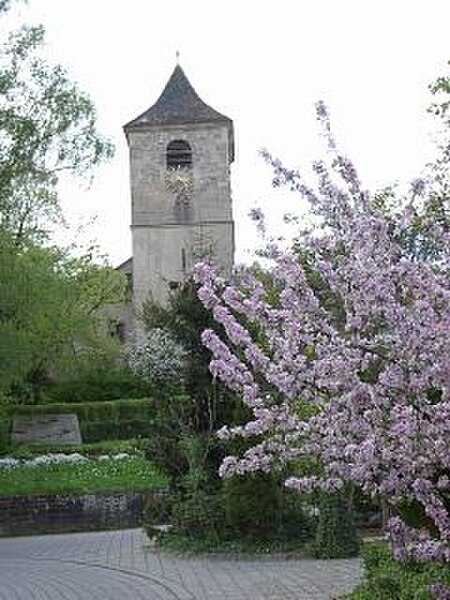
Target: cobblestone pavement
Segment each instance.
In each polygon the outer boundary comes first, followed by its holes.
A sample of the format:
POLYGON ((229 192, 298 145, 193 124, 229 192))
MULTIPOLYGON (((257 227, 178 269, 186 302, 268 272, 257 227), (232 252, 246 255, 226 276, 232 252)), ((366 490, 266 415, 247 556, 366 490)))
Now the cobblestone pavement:
POLYGON ((328 600, 336 598, 356 585, 360 576, 360 565, 357 559, 323 561, 291 558, 287 559, 271 557, 241 558, 211 556, 189 557, 162 552, 154 548, 140 529, 131 529, 111 532, 81 533, 0 539, 0 600, 328 600))

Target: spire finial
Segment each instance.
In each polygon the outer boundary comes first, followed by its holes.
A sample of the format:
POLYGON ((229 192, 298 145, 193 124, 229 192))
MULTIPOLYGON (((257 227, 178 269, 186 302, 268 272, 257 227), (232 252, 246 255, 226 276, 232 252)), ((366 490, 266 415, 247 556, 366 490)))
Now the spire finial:
POLYGON ((177 48, 176 53, 176 61, 178 65, 180 61, 180 52, 177 48))

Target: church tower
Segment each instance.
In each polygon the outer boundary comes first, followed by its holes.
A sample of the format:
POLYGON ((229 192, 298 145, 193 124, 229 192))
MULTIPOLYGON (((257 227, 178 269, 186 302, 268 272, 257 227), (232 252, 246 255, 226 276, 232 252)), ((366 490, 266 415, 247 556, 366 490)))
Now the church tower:
POLYGON ((143 301, 150 296, 156 303, 165 304, 170 289, 175 289, 191 273, 195 262, 203 258, 210 260, 225 278, 231 273, 234 251, 234 227, 232 215, 230 180, 230 165, 234 158, 234 138, 232 121, 209 106, 200 99, 181 68, 177 64, 158 101, 147 110, 124 127, 129 149, 132 211, 133 275, 134 309, 138 312, 143 301))

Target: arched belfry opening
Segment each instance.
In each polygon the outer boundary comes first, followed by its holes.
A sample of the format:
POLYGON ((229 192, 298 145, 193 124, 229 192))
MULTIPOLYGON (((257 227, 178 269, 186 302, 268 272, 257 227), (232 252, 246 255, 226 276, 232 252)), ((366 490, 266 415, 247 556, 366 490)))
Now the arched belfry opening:
POLYGON ((184 140, 178 139, 172 141, 167 145, 166 154, 166 166, 167 170, 180 169, 192 169, 192 150, 190 144, 184 140))

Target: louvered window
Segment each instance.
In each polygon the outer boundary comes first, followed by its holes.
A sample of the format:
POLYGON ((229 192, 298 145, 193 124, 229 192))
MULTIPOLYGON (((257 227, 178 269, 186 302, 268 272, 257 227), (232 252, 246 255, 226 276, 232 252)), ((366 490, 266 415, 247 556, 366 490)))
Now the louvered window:
POLYGON ((188 169, 192 168, 192 151, 189 143, 184 140, 173 140, 168 144, 166 152, 166 165, 167 169, 188 169))

